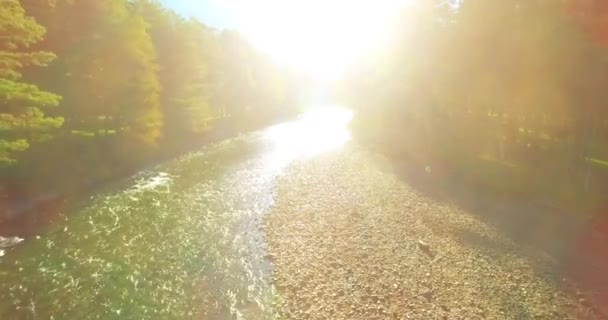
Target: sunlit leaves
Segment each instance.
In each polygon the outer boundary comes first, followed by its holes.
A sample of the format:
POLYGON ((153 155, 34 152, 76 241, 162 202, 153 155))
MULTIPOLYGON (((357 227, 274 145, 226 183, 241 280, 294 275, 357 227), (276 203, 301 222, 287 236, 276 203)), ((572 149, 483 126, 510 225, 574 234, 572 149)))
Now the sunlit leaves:
MULTIPOLYGON (((13 158, 9 157, 10 153, 26 150, 29 146, 27 140, 23 139, 15 140, 13 141, 1 139, 0 142, 0 166, 5 165, 10 165, 15 163, 17 161, 13 158)), ((1 119, 0 124, 1 126, 1 119)))
POLYGON ((0 50, 14 50, 18 48, 28 47, 32 44, 41 40, 46 29, 37 23, 33 18, 25 16, 25 12, 18 0, 0 0, 0 50))
POLYGON ((21 70, 26 67, 36 66, 40 67, 48 65, 55 57, 53 53, 39 51, 29 52, 25 49, 42 39, 45 29, 32 18, 25 15, 25 11, 17 0, 0 0, 0 160, 0 166, 15 164, 14 152, 23 151, 43 132, 48 132, 61 126, 64 120, 60 117, 51 118, 45 117, 40 108, 58 105, 62 97, 55 94, 40 90, 37 86, 17 81, 22 77, 21 70))
POLYGON ((606 2, 593 0, 573 0, 565 1, 537 0, 533 1, 515 0, 502 1, 462 0, 450 10, 442 10, 443 0, 417 1, 404 12, 395 47, 378 63, 359 73, 360 79, 350 79, 349 89, 354 96, 350 101, 361 106, 366 115, 359 118, 363 134, 371 134, 388 143, 393 152, 407 154, 421 161, 437 161, 461 174, 462 165, 472 172, 479 154, 489 154, 505 163, 516 163, 530 173, 540 175, 537 165, 544 162, 547 171, 539 181, 560 176, 566 182, 553 185, 568 185, 574 180, 581 180, 581 175, 572 169, 588 166, 580 160, 590 153, 608 154, 605 137, 608 130, 605 85, 608 81, 607 51, 597 43, 606 44, 606 2))
MULTIPOLYGON (((65 97, 66 115, 72 121, 74 129, 81 130, 101 127, 118 131, 141 142, 153 144, 159 136, 162 120, 159 108, 159 89, 154 48, 146 31, 146 25, 142 18, 129 10, 126 3, 114 1, 103 1, 96 6, 92 6, 88 14, 101 21, 93 28, 85 28, 71 31, 78 34, 80 51, 59 51, 59 65, 62 69, 60 74, 70 74, 64 80, 61 90, 65 97)), ((63 11, 55 14, 79 16, 80 4, 64 4, 63 11)), ((48 30, 54 37, 66 27, 57 24, 48 30)))
POLYGON ((159 4, 149 1, 137 1, 137 9, 148 23, 148 31, 155 46, 156 56, 159 66, 158 72, 161 89, 161 103, 164 115, 165 129, 164 127, 165 139, 183 139, 206 130, 206 120, 214 118, 213 110, 209 107, 213 88, 209 74, 210 65, 216 63, 211 59, 217 52, 214 36, 212 30, 196 21, 189 21, 163 8, 159 4))
MULTIPOLYGON (((20 104, 24 104, 46 106, 57 106, 61 100, 61 97, 55 94, 39 90, 35 85, 16 82, 11 80, 4 79, 0 79, 0 103, 7 105, 20 104)), ((13 108, 7 107, 11 109, 13 108)))
POLYGON ((233 131, 254 129, 296 109, 291 102, 297 96, 288 72, 257 52, 244 38, 233 32, 221 33, 196 20, 183 17, 161 6, 157 1, 95 0, 5 0, 0 18, 0 130, 5 141, 26 140, 31 147, 25 150, 21 147, 6 155, 15 166, 1 172, 10 174, 10 190, 23 179, 42 189, 80 189, 83 184, 91 185, 132 171, 143 163, 192 148, 213 135, 225 135, 233 131))

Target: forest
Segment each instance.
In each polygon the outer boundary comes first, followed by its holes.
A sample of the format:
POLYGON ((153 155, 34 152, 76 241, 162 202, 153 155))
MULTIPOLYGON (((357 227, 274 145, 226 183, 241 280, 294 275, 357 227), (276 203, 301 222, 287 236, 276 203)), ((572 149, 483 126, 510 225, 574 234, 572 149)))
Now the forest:
MULTIPOLYGON (((454 1, 429 0, 412 2, 392 30, 392 43, 373 59, 363 60, 348 70, 337 86, 338 96, 357 113, 353 127, 358 137, 399 158, 431 167, 436 176, 461 183, 466 182, 503 195, 534 198, 549 203, 572 206, 597 202, 608 189, 608 94, 603 85, 608 81, 608 4, 598 0, 509 0, 498 3, 479 0, 454 1)), ((214 139, 262 126, 295 113, 298 102, 298 74, 255 49, 239 32, 215 30, 194 19, 186 19, 153 0, 0 0, 0 194, 29 192, 33 190, 57 190, 62 193, 93 186, 214 139)))
POLYGON ((0 0, 0 319, 589 319, 608 319, 608 9, 608 0, 179 0, 0 0), (233 22, 235 30, 222 29, 233 22))
POLYGON ((608 3, 604 1, 577 1, 529 0, 486 1, 482 0, 448 1, 419 1, 402 15, 391 47, 379 57, 351 71, 342 89, 343 97, 357 109, 356 132, 360 137, 397 158, 430 167, 434 175, 461 185, 467 184, 502 196, 533 199, 554 206, 580 209, 584 206, 598 206, 608 190, 608 92, 605 87, 608 82, 608 3))
POLYGON ((53 190, 57 193, 68 193, 95 186, 106 180, 115 178, 158 160, 190 149, 208 141, 258 127, 289 115, 296 93, 293 85, 294 77, 286 67, 276 64, 255 49, 238 32, 215 30, 194 19, 186 19, 151 0, 126 1, 122 0, 0 0, 0 196, 11 198, 53 190))

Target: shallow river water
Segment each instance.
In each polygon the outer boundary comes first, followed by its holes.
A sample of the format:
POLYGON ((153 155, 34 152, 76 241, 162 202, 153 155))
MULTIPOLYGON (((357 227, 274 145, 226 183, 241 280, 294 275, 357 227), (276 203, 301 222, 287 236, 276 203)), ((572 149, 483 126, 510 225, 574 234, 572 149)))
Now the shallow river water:
POLYGON ((275 317, 272 304, 278 297, 271 283, 271 265, 265 257, 264 239, 260 227, 262 217, 273 205, 275 180, 288 165, 341 145, 349 139, 347 124, 351 114, 347 110, 334 108, 312 111, 295 120, 209 146, 139 173, 91 197, 70 205, 65 220, 53 226, 48 233, 27 239, 20 245, 10 249, 0 259, 0 319, 271 319, 275 317))

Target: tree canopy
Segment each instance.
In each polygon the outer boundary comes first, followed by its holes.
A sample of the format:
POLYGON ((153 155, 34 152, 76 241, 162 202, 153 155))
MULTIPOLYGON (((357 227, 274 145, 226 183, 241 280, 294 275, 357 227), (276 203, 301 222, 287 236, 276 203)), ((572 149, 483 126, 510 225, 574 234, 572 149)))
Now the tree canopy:
POLYGON ((15 152, 22 151, 28 148, 31 142, 40 139, 47 133, 53 129, 60 127, 63 121, 61 117, 46 117, 41 110, 41 108, 57 106, 61 100, 59 95, 41 90, 37 86, 22 81, 22 69, 29 67, 43 67, 49 64, 55 57, 53 53, 42 51, 30 50, 30 47, 40 41, 45 33, 45 29, 32 18, 25 15, 25 11, 17 0, 0 0, 0 165, 10 165, 16 163, 15 152))
POLYGON ((288 73, 265 58, 235 32, 215 30, 194 19, 187 19, 161 6, 156 0, 127 0, 0 0, 0 170, 6 181, 29 181, 34 184, 58 184, 73 188, 124 172, 165 155, 185 150, 205 140, 216 127, 235 131, 272 121, 286 111, 286 99, 293 91, 288 88, 288 73))
POLYGON ((568 197, 595 192, 599 194, 606 189, 605 178, 595 159, 608 159, 608 109, 605 104, 608 98, 604 85, 608 82, 608 64, 604 23, 607 10, 604 1, 582 0, 559 1, 543 0, 530 1, 516 0, 501 1, 467 0, 457 1, 425 0, 416 2, 403 13, 397 42, 378 62, 360 69, 351 75, 346 86, 350 102, 359 109, 358 132, 369 139, 383 141, 391 151, 466 178, 514 193, 526 193, 550 197, 551 192, 568 197))

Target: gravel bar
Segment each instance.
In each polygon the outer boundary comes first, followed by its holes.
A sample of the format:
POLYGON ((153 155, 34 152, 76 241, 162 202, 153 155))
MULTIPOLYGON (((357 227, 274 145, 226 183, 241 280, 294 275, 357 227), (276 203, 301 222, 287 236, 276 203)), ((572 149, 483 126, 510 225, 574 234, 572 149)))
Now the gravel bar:
POLYGON ((465 210, 422 193, 380 165, 376 157, 352 144, 342 149, 293 164, 279 180, 276 204, 263 223, 268 247, 267 259, 273 262, 273 278, 279 293, 275 303, 281 317, 287 319, 600 319, 575 294, 569 295, 562 280, 556 275, 552 260, 542 254, 530 254, 530 249, 518 245, 465 210))

